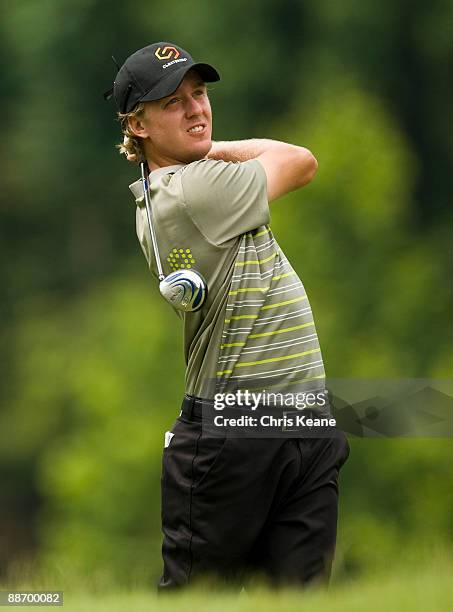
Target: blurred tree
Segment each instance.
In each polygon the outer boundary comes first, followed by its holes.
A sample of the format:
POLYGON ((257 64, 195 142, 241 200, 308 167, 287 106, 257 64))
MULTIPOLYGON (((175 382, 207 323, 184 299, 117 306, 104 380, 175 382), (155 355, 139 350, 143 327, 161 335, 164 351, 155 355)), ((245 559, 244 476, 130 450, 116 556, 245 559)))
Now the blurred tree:
POLYGON ((36 464, 34 489, 45 502, 40 519, 40 542, 44 558, 58 559, 57 566, 74 563, 74 571, 94 572, 102 562, 109 561, 109 569, 124 577, 126 567, 143 574, 146 565, 157 566, 160 548, 160 456, 163 445, 163 432, 173 424, 181 401, 184 378, 180 321, 167 308, 156 287, 152 290, 126 272, 120 278, 103 284, 71 304, 56 298, 52 302, 28 304, 29 311, 17 333, 17 380, 21 382, 1 423, 1 429, 11 434, 1 442, 0 455, 3 462, 36 464))

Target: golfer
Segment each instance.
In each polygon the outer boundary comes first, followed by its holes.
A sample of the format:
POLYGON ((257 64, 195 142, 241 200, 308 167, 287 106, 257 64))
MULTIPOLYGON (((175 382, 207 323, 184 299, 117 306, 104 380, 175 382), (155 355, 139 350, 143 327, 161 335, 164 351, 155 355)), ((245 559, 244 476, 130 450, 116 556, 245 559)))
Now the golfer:
MULTIPOLYGON (((314 321, 304 286, 279 246, 270 227, 269 203, 311 182, 318 166, 312 152, 303 147, 267 139, 212 142, 212 112, 206 84, 220 80, 217 70, 207 63, 196 63, 185 49, 171 42, 157 42, 134 52, 118 71, 112 90, 124 134, 120 148, 129 161, 147 164, 152 217, 164 275, 180 270, 197 270, 207 283, 207 296, 200 309, 187 312, 174 308, 183 328, 186 370, 185 391, 180 413, 164 441, 161 484, 162 490, 163 571, 157 590, 165 593, 206 579, 239 587, 256 575, 273 586, 302 585, 329 580, 336 539, 339 471, 350 451, 346 436, 236 436, 229 427, 223 435, 207 435, 202 426, 202 409, 238 391, 259 394, 262 401, 268 391, 324 391, 325 373, 314 321)), ((153 276, 158 277, 143 184, 140 179, 130 185, 136 204, 136 228, 139 241, 153 276)))

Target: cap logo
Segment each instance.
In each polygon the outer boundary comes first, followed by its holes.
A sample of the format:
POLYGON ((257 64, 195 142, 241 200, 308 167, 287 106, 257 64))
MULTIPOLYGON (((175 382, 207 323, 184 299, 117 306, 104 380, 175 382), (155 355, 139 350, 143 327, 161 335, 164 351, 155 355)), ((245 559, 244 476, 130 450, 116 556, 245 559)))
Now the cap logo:
POLYGON ((179 57, 180 53, 175 47, 171 46, 165 46, 162 51, 160 46, 155 50, 155 55, 158 59, 163 60, 167 60, 172 58, 176 59, 179 57))

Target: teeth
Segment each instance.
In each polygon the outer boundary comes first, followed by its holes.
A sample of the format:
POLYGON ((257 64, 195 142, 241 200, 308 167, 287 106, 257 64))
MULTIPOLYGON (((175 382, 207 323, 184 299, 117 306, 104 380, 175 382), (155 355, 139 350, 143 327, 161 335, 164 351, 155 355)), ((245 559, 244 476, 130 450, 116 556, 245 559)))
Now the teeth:
POLYGON ((188 131, 191 132, 198 132, 203 130, 204 129, 202 125, 199 125, 189 129, 188 131))

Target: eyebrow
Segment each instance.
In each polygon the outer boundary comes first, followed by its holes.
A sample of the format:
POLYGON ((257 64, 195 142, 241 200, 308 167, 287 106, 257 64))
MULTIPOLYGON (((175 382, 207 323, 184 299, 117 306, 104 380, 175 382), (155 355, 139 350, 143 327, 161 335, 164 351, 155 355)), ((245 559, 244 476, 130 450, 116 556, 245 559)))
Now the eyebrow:
MULTIPOLYGON (((198 80, 194 83, 194 87, 205 86, 206 86, 206 83, 202 80, 198 80)), ((176 92, 173 92, 175 93, 169 95, 164 98, 163 97, 164 104, 167 100, 168 101, 174 97, 176 92)))
MULTIPOLYGON (((199 79, 200 80, 195 81, 193 85, 193 87, 205 86, 206 84, 203 80, 199 79)), ((173 97, 171 96, 175 94, 171 94, 170 96, 167 97, 173 97)))

